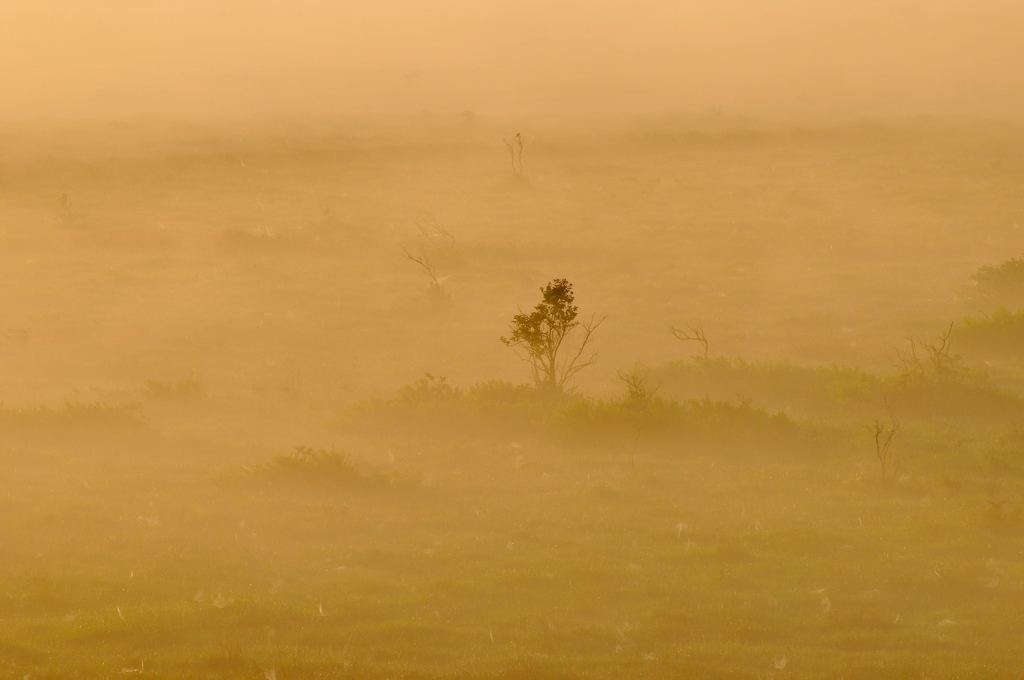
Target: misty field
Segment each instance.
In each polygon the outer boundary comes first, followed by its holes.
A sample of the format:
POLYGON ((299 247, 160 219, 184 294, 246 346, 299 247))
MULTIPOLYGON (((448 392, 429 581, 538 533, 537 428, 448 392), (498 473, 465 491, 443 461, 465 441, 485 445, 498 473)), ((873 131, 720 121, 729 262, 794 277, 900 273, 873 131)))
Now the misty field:
POLYGON ((298 127, 129 125, 0 127, 0 674, 20 678, 529 678, 1020 678, 1024 618, 1024 260, 1024 130, 1004 124, 910 121, 796 129, 728 118, 546 125, 425 114, 420 119, 298 127), (561 392, 533 387, 528 366, 502 343, 514 314, 533 308, 549 280, 571 280, 582 319, 605 319, 592 336, 597 359, 561 392), (501 141, 524 138, 520 160, 501 141))

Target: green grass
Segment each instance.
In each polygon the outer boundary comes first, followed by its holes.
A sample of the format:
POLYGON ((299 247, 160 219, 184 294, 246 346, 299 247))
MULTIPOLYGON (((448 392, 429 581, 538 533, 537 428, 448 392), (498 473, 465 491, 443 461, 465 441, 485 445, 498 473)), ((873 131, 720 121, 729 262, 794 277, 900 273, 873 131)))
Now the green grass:
POLYGON ((909 335, 930 342, 955 319, 1018 309, 1021 233, 1024 135, 1007 125, 921 121, 798 129, 727 120, 703 128, 681 120, 574 126, 529 120, 528 181, 511 184, 500 143, 512 122, 480 119, 472 129, 440 115, 382 125, 340 122, 317 129, 235 127, 67 129, 73 150, 56 151, 49 132, 4 128, 17 147, 0 164, 0 564, 0 677, 65 678, 330 678, 1018 678, 1024 580, 1024 457, 1021 366, 968 344, 967 323, 954 327, 954 352, 966 355, 941 374, 897 374, 888 361, 909 335), (547 281, 563 275, 575 284, 582 313, 609 316, 594 339, 600 362, 581 374, 576 395, 555 399, 518 384, 529 372, 499 341, 512 315, 547 281), (869 427, 888 405, 903 425, 893 442, 900 470, 883 481, 869 427), (451 303, 431 305, 426 278, 400 254, 429 248, 451 303), (713 359, 679 359, 695 351, 667 330, 692 324, 707 330, 713 359), (426 209, 456 238, 452 252, 434 249, 415 222, 426 209), (655 398, 625 398, 618 373, 637 364, 655 398))
POLYGON ((690 442, 624 447, 502 442, 395 446, 384 452, 374 440, 352 439, 365 460, 355 467, 339 454, 306 450, 259 464, 275 478, 296 467, 345 468, 343 484, 240 484, 223 478, 240 454, 165 443, 141 465, 131 447, 102 457, 43 458, 10 468, 3 522, 0 605, 0 670, 13 677, 108 677, 145 664, 146 676, 159 678, 278 677, 742 677, 775 675, 775 660, 786 656, 785 675, 796 677, 1006 677, 1018 672, 1019 599, 1024 589, 1024 544, 1017 510, 1024 481, 1019 434, 965 441, 934 425, 901 433, 902 470, 897 481, 880 480, 865 433, 834 434, 829 446, 780 451, 776 444, 690 442), (417 485, 351 485, 352 475, 400 468, 418 470, 417 485))

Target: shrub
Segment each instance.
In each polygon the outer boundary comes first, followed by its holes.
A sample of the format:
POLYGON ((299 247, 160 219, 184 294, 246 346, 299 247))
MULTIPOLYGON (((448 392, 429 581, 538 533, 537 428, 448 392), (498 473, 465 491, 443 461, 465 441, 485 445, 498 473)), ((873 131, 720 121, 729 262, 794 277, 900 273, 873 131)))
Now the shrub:
POLYGON ((644 382, 635 382, 622 400, 604 401, 557 393, 537 387, 494 381, 478 384, 464 391, 429 376, 401 389, 395 399, 370 401, 357 405, 347 420, 350 428, 384 429, 392 436, 404 430, 415 438, 426 434, 519 439, 540 438, 595 445, 618 442, 619 438, 635 438, 639 428, 665 442, 713 438, 725 440, 777 439, 796 435, 798 428, 789 418, 752 407, 749 400, 734 404, 709 398, 679 402, 666 400, 654 395, 644 382))
POLYGON ((191 402, 198 401, 206 397, 206 387, 191 376, 184 380, 180 380, 175 383, 171 382, 163 382, 155 380, 147 380, 142 391, 149 397, 160 401, 191 402))
POLYGON ((402 404, 410 405, 417 404, 434 403, 441 401, 456 399, 461 396, 461 390, 448 383, 445 376, 436 377, 427 372, 424 377, 409 385, 403 386, 399 391, 397 401, 402 404))
POLYGON ((990 383, 984 373, 963 371, 961 366, 943 361, 941 371, 933 370, 923 361, 924 370, 902 371, 895 375, 881 376, 852 367, 836 366, 801 366, 785 362, 747 362, 741 359, 697 357, 691 360, 673 362, 645 370, 650 377, 659 380, 664 394, 679 399, 693 399, 708 395, 712 400, 727 401, 743 395, 769 411, 781 411, 795 417, 824 419, 852 423, 874 418, 882 404, 886 402, 903 417, 933 420, 966 421, 1006 421, 1021 417, 1024 405, 1017 395, 1001 390, 990 383))
POLYGON ((126 434, 146 431, 148 426, 141 416, 141 406, 136 403, 116 404, 112 405, 66 401, 60 409, 40 407, 28 409, 9 409, 0 405, 0 432, 6 438, 42 439, 51 440, 71 437, 76 438, 98 434, 106 436, 116 433, 126 434))
POLYGON ((1004 307, 1000 307, 995 313, 983 318, 965 318, 963 328, 957 332, 957 339, 966 349, 980 354, 996 356, 1019 357, 1024 356, 1024 309, 1013 314, 1004 307))
POLYGON ((306 446, 297 446, 290 454, 275 456, 265 465, 249 468, 247 472, 250 477, 267 481, 330 487, 358 487, 379 486, 387 483, 388 479, 383 475, 366 473, 360 470, 346 454, 332 449, 316 449, 306 446))
POLYGON ((614 402, 582 400, 557 412, 558 433, 591 443, 625 441, 642 431, 645 439, 667 444, 689 441, 710 441, 732 443, 777 443, 796 440, 800 429, 793 420, 782 414, 770 414, 764 409, 752 407, 748 399, 735 404, 706 397, 698 400, 672 401, 654 398, 643 411, 626 402, 614 402))
POLYGON ((967 296, 970 302, 984 305, 990 309, 997 306, 1020 307, 1024 306, 1024 255, 1006 260, 995 266, 984 266, 978 269, 971 277, 973 286, 967 296))

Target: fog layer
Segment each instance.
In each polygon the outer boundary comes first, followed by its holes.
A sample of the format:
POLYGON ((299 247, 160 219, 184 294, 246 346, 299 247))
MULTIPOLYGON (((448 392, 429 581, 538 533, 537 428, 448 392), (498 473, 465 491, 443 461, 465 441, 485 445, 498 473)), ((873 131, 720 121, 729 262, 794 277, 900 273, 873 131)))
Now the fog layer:
POLYGON ((196 1, 139 3, 114 0, 28 2, 21 0, 0 5, 0 118, 166 116, 334 116, 347 114, 433 112, 610 114, 723 111, 743 115, 847 117, 932 114, 1018 117, 1023 110, 1021 65, 1024 61, 1024 8, 1018 3, 993 0, 830 2, 729 0, 725 2, 470 2, 466 0, 358 2, 196 1))

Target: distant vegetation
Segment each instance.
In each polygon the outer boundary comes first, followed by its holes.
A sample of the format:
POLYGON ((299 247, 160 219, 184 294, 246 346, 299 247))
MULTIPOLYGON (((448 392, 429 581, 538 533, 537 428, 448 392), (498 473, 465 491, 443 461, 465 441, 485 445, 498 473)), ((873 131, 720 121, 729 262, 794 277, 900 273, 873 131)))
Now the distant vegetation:
POLYGON ((989 316, 978 318, 965 318, 962 328, 957 331, 957 338, 967 350, 977 354, 1019 358, 1024 358, 1024 310, 1011 312, 1002 306, 989 316))
POLYGON ((277 484, 295 485, 336 489, 368 488, 387 485, 391 479, 386 475, 368 472, 359 468, 347 454, 331 449, 297 446, 290 454, 275 456, 266 464, 251 467, 247 469, 247 476, 252 479, 277 484))
POLYGON ((780 411, 796 417, 844 421, 874 418, 886 400, 897 413, 907 417, 930 420, 1007 422, 1023 414, 1024 401, 1017 395, 992 384, 984 374, 971 372, 950 376, 929 372, 903 372, 883 377, 858 368, 838 366, 801 366, 786 362, 749 362, 739 358, 714 357, 707 359, 696 357, 642 370, 653 379, 660 382, 664 393, 682 398, 695 398, 700 394, 719 399, 742 396, 767 409, 780 411))
POLYGON ((602 448, 631 443, 639 431, 646 440, 683 445, 699 441, 780 443, 795 441, 802 429, 782 413, 773 415, 743 399, 735 403, 707 398, 678 401, 638 392, 634 385, 620 399, 598 400, 575 394, 554 393, 541 387, 494 381, 476 384, 465 390, 452 386, 445 378, 428 375, 401 390, 395 399, 363 402, 346 420, 348 428, 367 428, 415 437, 432 436, 540 440, 554 438, 564 443, 593 445, 602 448))
POLYGON ((56 440, 94 435, 111 436, 127 433, 138 433, 147 431, 149 426, 142 417, 142 406, 136 403, 108 404, 67 401, 57 409, 42 407, 23 409, 11 409, 0 405, 0 436, 8 441, 22 438, 56 440))
POLYGON ((444 284, 452 274, 440 275, 438 267, 452 269, 460 267, 464 264, 454 236, 430 213, 422 212, 416 222, 423 241, 417 246, 415 254, 406 248, 402 248, 403 256, 409 261, 417 265, 428 280, 427 298, 435 307, 445 307, 453 301, 453 297, 444 284))
POLYGON ((997 265, 987 265, 978 269, 971 277, 972 285, 968 293, 968 300, 972 305, 990 309, 998 307, 1004 307, 1014 309, 1024 307, 1024 256, 1007 259, 997 265))
POLYGON ((225 128, 149 143, 122 125, 85 139, 97 152, 2 160, 0 330, 0 517, 0 677, 541 679, 1018 677, 1024 589, 1024 258, 1016 254, 1024 137, 999 126, 930 122, 803 129, 761 126, 732 119, 573 127, 531 123, 531 181, 524 180, 521 136, 499 144, 512 122, 481 115, 470 129, 455 117, 433 114, 377 128, 340 124, 271 136, 225 128), (991 261, 971 278, 963 263, 991 261))
POLYGON ((1007 259, 997 265, 989 265, 979 268, 971 277, 972 285, 966 296, 967 303, 981 314, 965 317, 962 326, 956 330, 956 340, 966 352, 978 357, 1009 359, 1024 359, 1024 256, 1007 259))
POLYGON ((192 376, 176 382, 167 382, 155 380, 147 380, 144 386, 144 394, 148 397, 158 400, 185 403, 199 401, 207 396, 206 386, 192 376))
POLYGON ((577 373, 597 362, 597 353, 587 351, 593 334, 605 319, 595 321, 596 316, 592 316, 589 321, 579 321, 572 284, 565 278, 552 280, 540 290, 542 299, 530 313, 521 312, 513 317, 508 336, 501 337, 501 342, 516 352, 521 359, 529 364, 535 385, 540 389, 555 393, 563 393, 571 384, 577 373), (574 346, 569 345, 569 337, 578 329, 579 338, 574 346))

